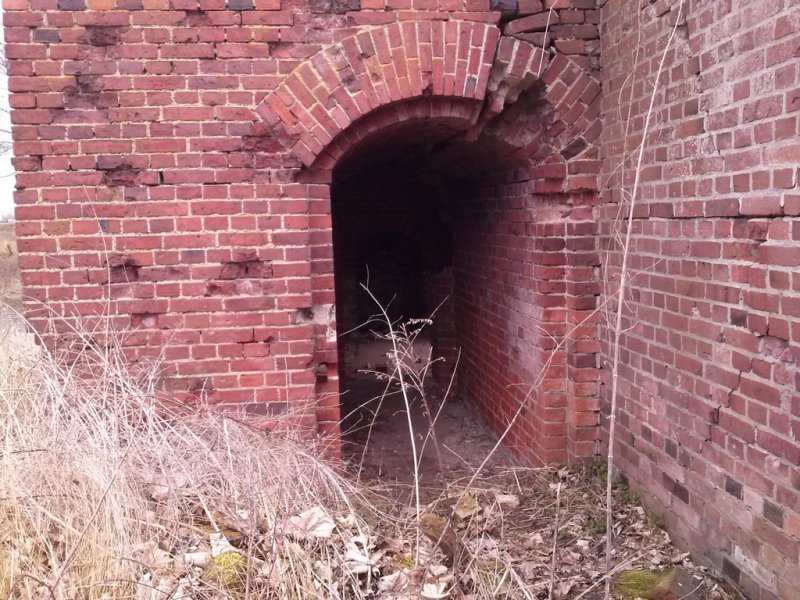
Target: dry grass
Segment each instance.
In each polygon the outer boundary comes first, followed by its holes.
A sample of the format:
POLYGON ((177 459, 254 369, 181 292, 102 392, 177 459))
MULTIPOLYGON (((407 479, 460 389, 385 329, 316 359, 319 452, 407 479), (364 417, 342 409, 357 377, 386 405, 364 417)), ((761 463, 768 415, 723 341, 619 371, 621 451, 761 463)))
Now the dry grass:
POLYGON ((12 305, 18 307, 20 303, 21 286, 19 276, 18 263, 16 253, 17 249, 16 240, 14 233, 14 225, 11 223, 0 223, 0 300, 12 305))
MULTIPOLYGON (((451 597, 528 599, 598 597, 603 579, 601 548, 605 538, 605 514, 602 499, 603 472, 508 468, 453 474, 439 486, 401 490, 349 478, 317 457, 307 440, 297 439, 290 432, 266 433, 201 406, 190 410, 157 401, 158 365, 126 365, 112 331, 74 332, 83 349, 66 364, 36 345, 17 314, 8 308, 0 312, 0 565, 0 598, 136 600, 371 598, 386 600, 451 597)), ((692 563, 670 546, 668 537, 653 524, 624 487, 615 497, 615 562, 623 568, 692 563)), ((396 340, 394 368, 405 369, 404 385, 425 388, 415 361, 403 360, 413 348, 413 336, 399 335, 396 340)), ((16 257, 3 258, 8 288, 16 288, 16 257)))
POLYGON ((113 347, 96 348, 87 337, 84 352, 70 365, 57 363, 34 347, 19 328, 7 327, 0 376, 0 420, 3 424, 0 471, 0 598, 141 598, 194 597, 310 598, 327 596, 326 588, 336 589, 338 598, 361 597, 362 581, 356 570, 346 568, 346 553, 359 541, 360 527, 350 503, 351 488, 344 478, 288 435, 267 434, 205 409, 172 411, 155 403, 154 383, 158 372, 151 368, 129 369, 113 347), (318 564, 337 566, 320 572, 318 564))
MULTIPOLYGON (((0 499, 0 598, 83 599, 246 599, 379 598, 384 600, 447 597, 530 599, 593 597, 602 578, 601 551, 603 537, 602 472, 509 468, 463 473, 440 485, 419 490, 422 516, 418 521, 416 504, 396 500, 415 496, 368 482, 357 484, 316 457, 306 442, 285 434, 265 433, 206 409, 174 410, 156 402, 157 366, 126 366, 113 343, 101 348, 85 335, 83 352, 68 365, 57 362, 34 344, 17 319, 6 318, 0 363, 0 499), (440 539, 435 523, 446 524, 447 534, 440 539), (550 565, 554 540, 556 544, 554 571, 550 565), (552 597, 547 593, 551 577, 555 585, 552 597), (555 503, 560 481, 560 504, 555 503)), ((648 524, 646 514, 626 501, 622 487, 616 503, 617 559, 626 566, 653 566, 686 559, 671 549, 667 535, 648 524)))

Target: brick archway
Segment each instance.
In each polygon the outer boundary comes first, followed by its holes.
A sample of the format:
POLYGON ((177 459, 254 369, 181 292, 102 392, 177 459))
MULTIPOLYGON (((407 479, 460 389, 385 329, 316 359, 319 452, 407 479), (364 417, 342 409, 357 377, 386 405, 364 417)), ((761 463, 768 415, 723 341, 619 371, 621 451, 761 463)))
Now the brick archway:
MULTIPOLYGON (((593 320, 588 319, 596 305, 596 229, 590 210, 596 199, 599 162, 595 142, 600 132, 598 81, 575 61, 563 55, 552 56, 520 39, 501 36, 498 27, 480 22, 419 20, 366 28, 326 47, 299 65, 257 108, 265 122, 263 134, 280 141, 297 169, 297 181, 308 184, 312 230, 312 301, 324 313, 334 302, 330 185, 334 170, 350 152, 414 121, 444 122, 464 140, 502 140, 525 171, 517 186, 526 188, 529 197, 548 206, 527 226, 526 235, 536 243, 529 249, 538 273, 530 280, 538 324, 521 323, 538 329, 540 364, 551 351, 550 340, 564 340, 556 358, 548 367, 541 395, 513 443, 525 448, 535 462, 577 460, 594 454, 598 437, 596 346, 593 320)), ((318 428, 322 432, 338 432, 338 380, 334 366, 338 360, 336 343, 324 326, 315 337, 315 363, 321 366, 316 386, 318 428)), ((498 413, 496 424, 502 429, 504 415, 498 413)))
POLYGON ((289 135, 291 153, 308 167, 331 141, 355 121, 381 106, 427 95, 467 98, 479 101, 484 98, 500 32, 497 27, 485 23, 465 21, 421 21, 409 21, 365 29, 321 50, 302 64, 265 98, 258 111, 271 126, 281 124, 289 135))
POLYGON ((541 164, 571 159, 592 146, 600 132, 599 109, 599 82, 573 59, 560 54, 554 56, 520 39, 502 36, 498 27, 487 23, 462 20, 408 20, 364 29, 322 49, 301 64, 264 98, 257 110, 273 134, 302 166, 310 167, 343 132, 356 122, 378 109, 409 100, 431 97, 455 99, 475 104, 480 108, 472 116, 471 137, 486 134, 500 137, 518 146, 521 154, 541 164), (551 112, 543 121, 541 111, 518 111, 525 123, 520 126, 520 117, 503 120, 504 108, 517 102, 522 93, 533 88, 539 89, 539 99, 551 112))

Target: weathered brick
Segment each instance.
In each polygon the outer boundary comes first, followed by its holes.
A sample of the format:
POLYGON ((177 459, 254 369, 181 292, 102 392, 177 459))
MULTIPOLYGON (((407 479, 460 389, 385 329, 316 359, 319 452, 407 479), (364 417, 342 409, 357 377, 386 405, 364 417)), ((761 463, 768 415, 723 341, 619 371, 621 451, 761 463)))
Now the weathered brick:
POLYGON ((542 31, 545 31, 549 24, 554 24, 559 23, 558 13, 543 12, 543 13, 528 16, 516 19, 508 23, 504 30, 506 34, 511 35, 518 33, 542 31))
MULTIPOLYGON (((632 359, 622 378, 626 406, 619 416, 633 432, 658 424, 664 430, 664 442, 645 454, 623 437, 623 456, 636 456, 635 463, 625 463, 636 483, 672 507, 685 505, 663 495, 663 481, 653 481, 647 476, 684 454, 687 464, 703 459, 704 471, 725 474, 716 480, 718 505, 735 518, 728 524, 712 524, 691 534, 707 539, 704 552, 729 578, 755 597, 780 597, 780 561, 791 564, 795 553, 780 529, 794 522, 786 512, 788 481, 800 458, 782 399, 792 395, 797 382, 779 366, 788 358, 789 340, 800 309, 789 273, 797 267, 796 237, 789 239, 800 211, 795 199, 797 119, 788 114, 795 101, 784 92, 796 84, 796 73, 784 46, 765 51, 773 35, 797 41, 783 12, 760 16, 762 40, 746 30, 736 39, 706 47, 704 35, 741 19, 741 8, 729 5, 723 13, 691 6, 684 14, 697 42, 690 53, 666 57, 664 95, 655 95, 654 114, 661 115, 646 145, 629 263, 634 265, 629 309, 632 319, 622 348, 632 359), (740 563, 723 544, 735 535, 751 549, 747 564, 740 563), (759 545, 782 557, 756 566, 759 545), (752 84, 761 77, 783 83, 764 92, 752 84), (709 397, 718 405, 702 414, 691 409, 709 397), (751 522, 757 524, 747 536, 737 528, 751 522), (707 146, 689 140, 706 138, 715 140, 707 146), (770 321, 775 322, 775 342, 770 336, 770 321), (697 338, 714 344, 703 349, 697 338), (673 207, 662 207, 665 198, 673 207)), ((649 90, 627 88, 626 79, 638 69, 655 76, 648 56, 635 65, 626 47, 635 44, 633 17, 622 16, 610 2, 602 8, 603 34, 611 30, 619 36, 601 55, 604 121, 600 142, 606 153, 602 174, 609 182, 600 210, 601 227, 610 232, 618 210, 619 187, 630 190, 630 179, 623 180, 617 169, 624 163, 623 149, 641 134, 643 119, 626 122, 624 110, 631 108, 638 116, 651 99, 649 90), (610 88, 621 92, 615 100, 605 92, 610 88)), ((642 48, 662 48, 670 31, 669 23, 676 6, 659 1, 648 14, 648 32, 642 48)), ((667 489, 675 495, 683 484, 690 498, 710 495, 700 484, 671 471, 667 489)), ((612 244, 609 264, 619 265, 619 252, 612 244)), ((611 350, 605 345, 601 354, 608 362, 611 350)))
POLYGON ((252 10, 254 7, 254 0, 227 0, 227 9, 237 11, 248 10, 252 10))
MULTIPOLYGON (((431 255, 449 256, 422 278, 427 292, 457 299, 458 309, 442 305, 440 335, 452 363, 461 344, 471 393, 494 428, 502 429, 523 399, 522 388, 539 380, 522 421, 509 434, 510 445, 533 462, 583 460, 601 451, 599 412, 608 402, 609 331, 593 311, 603 305, 601 282, 619 282, 618 201, 631 192, 634 157, 659 60, 679 11, 669 2, 566 0, 495 2, 487 0, 315 0, 303 6, 264 0, 58 0, 58 11, 38 12, 19 0, 6 0, 5 22, 16 158, 20 260, 27 293, 64 311, 66 299, 79 299, 78 312, 89 314, 106 285, 136 284, 118 306, 137 330, 130 341, 133 352, 149 352, 147 332, 177 328, 162 353, 177 375, 166 388, 188 399, 206 379, 223 405, 233 410, 240 398, 256 398, 243 411, 269 420, 303 399, 318 398, 319 408, 299 420, 326 433, 337 431, 337 350, 312 308, 317 304, 357 305, 347 292, 334 293, 334 253, 378 226, 416 236, 445 213, 453 220, 432 236, 431 255), (331 179, 404 147, 414 157, 421 138, 430 152, 418 161, 440 178, 443 194, 421 203, 422 222, 373 210, 374 196, 344 210, 331 179), (107 240, 124 254, 108 269, 100 261, 107 240), (463 154, 449 154, 448 137, 473 139, 463 154), (447 192, 459 210, 433 209, 447 192), (71 266, 53 266, 68 249, 71 266), (453 237, 452 250, 435 246, 453 237)), ((787 8, 758 12, 742 5, 687 4, 662 75, 643 156, 631 241, 620 376, 620 467, 673 511, 671 521, 734 582, 765 598, 794 588, 768 586, 797 537, 798 403, 793 400, 800 319, 798 155, 797 32, 787 8), (764 561, 760 571, 730 548, 730 539, 764 561)), ((412 189, 419 179, 410 165, 392 189, 412 189)), ((387 195, 388 179, 378 177, 373 188, 387 195)))

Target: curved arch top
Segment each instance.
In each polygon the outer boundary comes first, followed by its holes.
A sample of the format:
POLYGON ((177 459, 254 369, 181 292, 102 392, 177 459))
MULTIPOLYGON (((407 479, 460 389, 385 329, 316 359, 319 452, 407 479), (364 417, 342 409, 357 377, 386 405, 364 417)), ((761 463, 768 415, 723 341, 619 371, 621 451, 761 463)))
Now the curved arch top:
POLYGON ((521 93, 540 80, 544 85, 544 100, 565 118, 560 130, 566 132, 566 144, 583 135, 584 147, 593 140, 582 134, 591 129, 587 120, 569 116, 592 107, 599 95, 599 83, 572 60, 561 55, 551 56, 545 51, 519 39, 501 36, 500 28, 486 22, 459 20, 409 20, 364 28, 321 50, 302 63, 266 96, 258 108, 259 113, 271 127, 282 130, 280 138, 291 154, 304 166, 310 166, 331 142, 353 123, 376 109, 415 98, 436 97, 473 101, 481 107, 475 117, 475 134, 502 112, 506 104, 514 104, 521 93))
POLYGON ((354 121, 376 108, 411 98, 429 95, 484 100, 500 33, 497 27, 488 23, 457 20, 443 21, 417 20, 399 22, 367 28, 321 50, 294 70, 261 104, 258 111, 271 125, 282 123, 293 139, 292 153, 307 167, 328 143, 354 121))

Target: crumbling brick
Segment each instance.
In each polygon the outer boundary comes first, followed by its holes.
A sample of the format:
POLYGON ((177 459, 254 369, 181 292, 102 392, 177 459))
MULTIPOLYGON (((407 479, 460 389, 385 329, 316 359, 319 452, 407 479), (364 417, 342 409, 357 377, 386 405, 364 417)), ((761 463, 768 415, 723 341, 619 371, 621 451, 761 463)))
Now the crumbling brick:
MULTIPOLYGON (((619 466, 632 481, 670 506, 688 537, 708 540, 700 552, 735 583, 766 598, 786 596, 789 568, 754 573, 753 563, 774 552, 787 564, 796 564, 800 406, 796 400, 800 309, 799 253, 797 27, 786 2, 763 12, 743 3, 692 3, 574 0, 480 2, 445 0, 314 0, 306 4, 265 0, 108 1, 59 0, 58 5, 14 0, 4 12, 14 137, 20 262, 33 326, 45 330, 38 303, 71 318, 92 315, 102 297, 138 331, 129 340, 132 358, 152 351, 149 340, 162 340, 171 373, 163 387, 178 399, 195 400, 200 393, 232 411, 246 399, 243 412, 268 427, 276 415, 315 398, 318 406, 300 420, 326 434, 338 431, 336 331, 328 310, 335 304, 331 186, 387 148, 413 148, 447 193, 458 195, 462 246, 452 249, 429 293, 452 291, 459 303, 438 335, 451 352, 462 342, 472 390, 489 422, 502 430, 523 401, 525 409, 507 437, 508 444, 533 463, 589 460, 602 451, 601 411, 607 411, 611 352, 606 324, 595 311, 619 280, 618 218, 635 176, 629 157, 635 156, 659 58, 675 24, 679 27, 668 53, 645 146, 628 258, 630 273, 620 367, 619 466), (414 146, 405 136, 424 139, 440 128, 448 135, 414 146), (735 555, 726 531, 738 527, 741 550, 735 555), (473 163, 452 152, 459 144, 476 151, 473 163), (535 380, 541 383, 528 398, 521 390, 535 380)), ((362 231, 376 224, 365 219, 363 208, 349 214, 362 231)))

